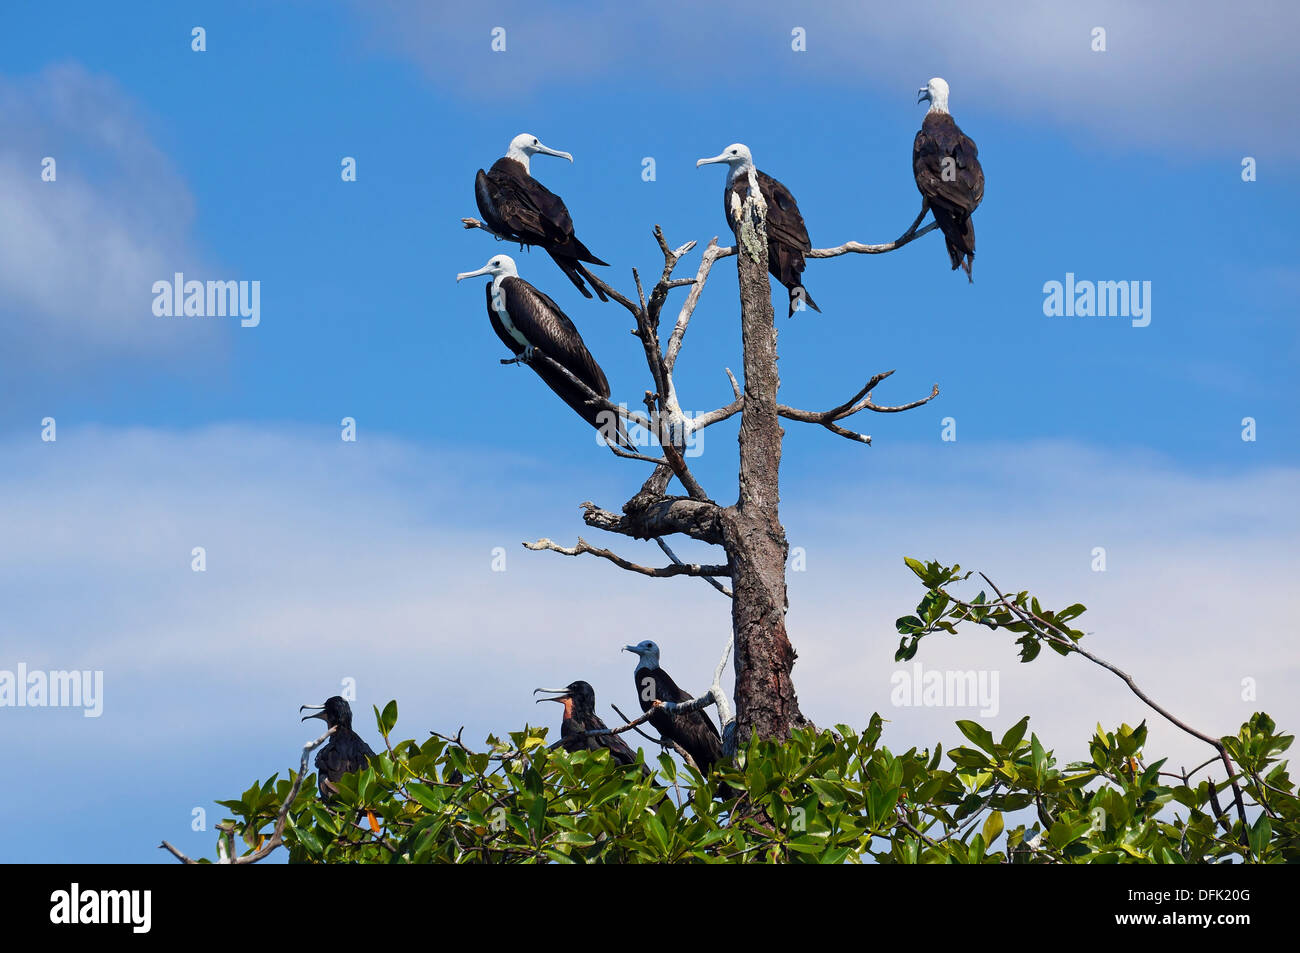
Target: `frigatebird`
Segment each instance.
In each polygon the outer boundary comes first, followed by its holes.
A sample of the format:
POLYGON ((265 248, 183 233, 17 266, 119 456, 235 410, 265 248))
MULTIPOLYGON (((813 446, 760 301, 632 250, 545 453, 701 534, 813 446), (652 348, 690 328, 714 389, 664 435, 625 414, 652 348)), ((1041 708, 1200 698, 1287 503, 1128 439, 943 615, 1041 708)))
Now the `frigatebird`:
POLYGON ((804 221, 792 194, 782 183, 756 168, 749 148, 741 143, 733 143, 716 157, 698 159, 697 168, 706 164, 725 163, 729 168, 724 198, 724 210, 728 224, 738 235, 743 204, 753 190, 757 190, 765 202, 769 271, 790 292, 789 316, 794 315, 799 299, 815 311, 821 311, 802 284, 802 273, 805 267, 805 255, 812 247, 804 221))
POLYGON ((552 391, 607 439, 630 449, 634 447, 617 412, 588 404, 589 396, 566 375, 544 361, 534 359, 534 350, 538 349, 563 367, 600 397, 608 398, 611 392, 606 376, 587 348, 574 324, 552 299, 519 276, 514 260, 506 255, 496 255, 481 269, 456 275, 456 281, 489 274, 493 280, 485 286, 487 309, 493 330, 512 352, 530 366, 552 391))
POLYGON ((572 220, 564 201, 531 176, 530 159, 535 153, 573 160, 573 155, 544 146, 536 136, 525 133, 514 137, 505 156, 497 160, 488 171, 478 170, 475 182, 476 202, 485 222, 494 233, 505 239, 543 248, 585 297, 592 297, 582 278, 590 283, 600 300, 608 301, 583 263, 602 265, 609 264, 591 253, 575 234, 572 220))
POLYGON ((972 214, 983 198, 984 178, 975 143, 961 131, 948 111, 949 86, 944 79, 936 77, 918 90, 918 102, 930 101, 931 105, 915 138, 913 149, 913 169, 917 187, 932 210, 936 221, 944 235, 953 270, 962 266, 971 282, 975 242, 972 214))
POLYGON ((694 696, 680 688, 660 666, 660 649, 654 641, 646 640, 634 645, 625 646, 624 650, 639 656, 634 672, 637 696, 643 712, 651 712, 649 720, 664 740, 675 742, 688 753, 705 776, 722 755, 722 742, 718 731, 704 709, 674 716, 664 711, 655 711, 654 701, 681 703, 691 700, 694 696))
POLYGON ((337 792, 337 783, 342 776, 363 770, 375 754, 352 728, 352 713, 349 703, 340 696, 332 696, 322 705, 302 705, 299 710, 320 709, 314 714, 303 716, 302 721, 314 718, 322 719, 335 731, 328 742, 316 755, 315 764, 318 775, 318 788, 322 800, 330 800, 337 792))
MULTIPOLYGON (((564 749, 571 752, 582 750, 595 751, 603 749, 609 751, 615 763, 626 766, 638 764, 637 755, 618 734, 587 735, 586 732, 608 728, 595 711, 595 696, 593 687, 585 681, 577 680, 562 689, 535 688, 534 694, 545 692, 556 696, 536 700, 560 702, 564 707, 561 734, 564 749)), ((648 776, 653 772, 642 762, 643 773, 648 776)))

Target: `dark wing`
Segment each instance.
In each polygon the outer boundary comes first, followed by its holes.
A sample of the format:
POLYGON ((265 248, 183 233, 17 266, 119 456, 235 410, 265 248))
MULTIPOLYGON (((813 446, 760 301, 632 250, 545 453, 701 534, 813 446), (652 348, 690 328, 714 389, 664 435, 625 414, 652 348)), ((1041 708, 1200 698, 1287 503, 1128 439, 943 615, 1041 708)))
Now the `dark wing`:
MULTIPOLYGON (((610 390, 606 376, 586 347, 576 327, 552 299, 522 279, 508 276, 500 282, 507 312, 515 326, 534 347, 540 349, 602 397, 609 397, 610 390)), ((491 311, 491 291, 489 286, 488 305, 491 311)))
MULTIPOLYGON (((531 344, 559 363, 601 397, 609 398, 610 393, 608 382, 602 370, 590 354, 573 324, 550 298, 520 278, 505 278, 502 283, 502 293, 512 322, 531 344)), ((546 385, 584 420, 611 440, 630 450, 636 449, 621 420, 611 411, 588 403, 588 394, 564 373, 546 362, 536 359, 529 365, 546 385)), ((524 349, 503 324, 493 306, 491 284, 486 289, 487 306, 492 327, 498 336, 514 354, 519 355, 524 349)))
POLYGON ((318 752, 314 762, 318 773, 318 786, 323 798, 337 792, 335 784, 343 775, 360 771, 366 767, 370 758, 375 756, 373 751, 360 737, 353 733, 349 736, 336 733, 336 737, 318 752))
POLYGON ((656 686, 656 698, 661 701, 679 703, 691 700, 694 696, 679 687, 667 672, 661 669, 655 669, 654 674, 656 686))
POLYGON ((769 239, 807 253, 812 247, 806 226, 793 195, 782 183, 760 171, 756 171, 758 182, 767 206, 767 228, 769 239))
MULTIPOLYGON (((566 750, 583 750, 596 751, 602 748, 609 751, 612 759, 617 764, 626 766, 637 764, 637 754, 618 734, 610 734, 576 737, 577 733, 591 730, 604 729, 608 727, 599 716, 592 713, 564 723, 565 732, 573 736, 565 745, 566 750)), ((642 764, 643 775, 649 775, 653 772, 647 765, 642 764)))
POLYGON ((970 215, 981 202, 984 189, 984 178, 976 145, 963 133, 949 115, 934 113, 927 116, 914 141, 913 156, 914 174, 919 191, 932 203, 959 214, 970 215))
MULTIPOLYGON (((721 736, 705 711, 696 711, 674 717, 665 712, 651 714, 650 721, 662 735, 681 744, 704 767, 716 760, 721 750, 721 736)), ((666 702, 681 703, 691 700, 694 696, 680 688, 662 668, 653 670, 638 669, 635 673, 638 694, 643 711, 651 709, 651 702, 643 698, 644 694, 641 679, 648 676, 655 680, 655 699, 666 702)))
POLYGON ((475 196, 476 204, 485 223, 497 234, 503 237, 518 240, 518 237, 504 219, 498 207, 500 196, 499 190, 484 170, 478 169, 475 181, 475 196))
MULTIPOLYGON (((538 242, 565 242, 573 237, 573 223, 563 200, 542 185, 513 160, 502 158, 495 163, 489 173, 483 174, 476 180, 476 197, 480 189, 500 220, 512 234, 538 242)), ((480 199, 480 211, 484 210, 480 199)))
MULTIPOLYGON (((593 740, 601 747, 607 748, 615 762, 621 765, 631 765, 637 762, 636 754, 620 735, 612 734, 592 736, 593 740)), ((605 723, 597 716, 593 716, 591 728, 606 728, 605 723)))

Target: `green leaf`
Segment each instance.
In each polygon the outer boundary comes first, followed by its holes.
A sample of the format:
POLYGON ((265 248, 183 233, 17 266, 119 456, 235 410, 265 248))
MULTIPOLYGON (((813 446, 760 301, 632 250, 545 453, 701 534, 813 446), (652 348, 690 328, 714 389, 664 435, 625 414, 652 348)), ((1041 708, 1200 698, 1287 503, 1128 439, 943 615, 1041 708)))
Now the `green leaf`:
POLYGON ((385 707, 380 718, 380 733, 386 737, 392 730, 396 724, 398 716, 398 706, 396 700, 390 700, 385 707))
POLYGON ((1267 815, 1261 811, 1254 825, 1250 828, 1248 837, 1252 855, 1257 860, 1263 857, 1266 846, 1272 838, 1272 828, 1271 823, 1267 815))
POLYGON ((431 811, 439 810, 443 804, 443 800, 439 793, 427 785, 417 782, 408 783, 406 788, 414 799, 422 806, 431 811))
POLYGON ((1000 743, 1001 747, 1008 749, 1013 752, 1023 738, 1030 720, 1029 716, 1025 716, 1008 730, 1002 738, 1000 743))
POLYGON ((989 754, 995 754, 995 744, 992 734, 979 723, 968 720, 958 720, 956 725, 968 739, 989 754))
POLYGON ((1002 832, 1004 828, 1004 821, 1001 811, 995 811, 990 814, 983 826, 982 832, 985 843, 991 846, 997 838, 1002 832))

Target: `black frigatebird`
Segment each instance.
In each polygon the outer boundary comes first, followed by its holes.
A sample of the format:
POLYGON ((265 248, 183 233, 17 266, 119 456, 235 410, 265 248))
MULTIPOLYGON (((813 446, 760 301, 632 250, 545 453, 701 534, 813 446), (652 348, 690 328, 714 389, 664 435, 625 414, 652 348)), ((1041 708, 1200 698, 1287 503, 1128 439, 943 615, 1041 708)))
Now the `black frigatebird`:
POLYGON ((972 214, 981 202, 984 191, 984 175, 977 157, 977 146, 959 128, 948 111, 949 86, 944 79, 936 77, 918 90, 918 102, 930 101, 931 105, 914 140, 913 167, 917 187, 932 210, 936 221, 944 235, 953 270, 962 266, 971 282, 975 242, 972 214))
POLYGON ((322 705, 302 705, 299 710, 320 709, 314 714, 304 716, 301 721, 316 718, 324 720, 328 727, 335 728, 335 732, 328 742, 316 755, 315 764, 318 775, 318 788, 322 800, 330 800, 338 791, 336 784, 343 775, 363 770, 375 754, 352 728, 352 713, 349 703, 340 696, 332 696, 322 705))
POLYGON ((543 361, 534 361, 533 350, 537 349, 562 366, 600 397, 608 398, 611 392, 606 376, 587 348, 575 325, 552 299, 519 276, 515 261, 508 255, 495 255, 481 269, 456 275, 457 281, 484 275, 492 276, 492 281, 485 286, 487 310, 493 330, 512 352, 530 366, 552 391, 611 442, 615 442, 629 449, 635 449, 617 413, 588 404, 588 396, 567 376, 543 361))
POLYGON ((624 650, 639 656, 634 672, 637 696, 643 712, 651 712, 649 720, 665 740, 674 742, 689 753, 701 772, 706 775, 722 755, 722 742, 718 731, 704 709, 673 716, 664 711, 654 711, 654 701, 681 703, 691 700, 694 696, 680 688, 660 666, 660 649, 654 641, 646 640, 634 645, 625 646, 624 650))
POLYGON ((536 136, 524 133, 514 137, 505 156, 497 160, 488 171, 478 170, 475 183, 476 202, 486 224, 498 235, 505 239, 543 248, 585 297, 592 297, 583 280, 587 279, 602 302, 607 300, 583 263, 608 265, 591 253, 575 235, 572 220, 564 201, 531 176, 530 159, 533 154, 556 156, 573 161, 573 155, 544 146, 536 136))
POLYGON ((756 168, 749 147, 735 142, 717 156, 698 160, 697 168, 705 164, 724 163, 729 169, 724 198, 724 210, 728 223, 734 232, 738 232, 744 202, 754 189, 762 196, 766 207, 766 228, 768 243, 769 272, 790 292, 789 316, 795 314, 799 299, 815 311, 821 311, 802 284, 802 273, 805 267, 805 254, 813 249, 804 221, 792 194, 782 183, 756 168))
MULTIPOLYGON (((536 700, 560 702, 564 707, 561 734, 564 749, 571 752, 582 750, 595 751, 603 749, 608 750, 616 763, 626 766, 638 764, 637 755, 618 734, 585 735, 585 732, 608 728, 595 711, 595 696, 593 687, 585 681, 577 680, 562 689, 535 688, 534 694, 544 692, 556 696, 536 700)), ((651 769, 642 762, 641 767, 645 775, 651 775, 651 769)))

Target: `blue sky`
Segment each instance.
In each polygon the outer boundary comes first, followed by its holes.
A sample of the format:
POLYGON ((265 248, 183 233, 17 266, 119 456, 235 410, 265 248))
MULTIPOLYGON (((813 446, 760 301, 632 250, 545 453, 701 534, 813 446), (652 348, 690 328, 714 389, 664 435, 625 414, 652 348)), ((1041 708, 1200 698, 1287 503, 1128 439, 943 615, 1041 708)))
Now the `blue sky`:
MULTIPOLYGON (((585 5, 480 4, 467 14, 399 0, 391 3, 71 4, 56 28, 35 4, 9 11, 0 47, 0 518, 0 667, 103 668, 106 713, 0 709, 0 742, 39 783, 0 795, 27 821, 0 849, 4 859, 157 861, 158 838, 210 853, 211 833, 188 832, 190 810, 291 764, 302 734, 294 712, 357 678, 359 712, 398 696, 408 733, 466 724, 469 738, 532 718, 531 687, 586 677, 605 701, 631 701, 625 643, 655 636, 681 680, 704 687, 727 630, 725 602, 698 582, 626 579, 610 566, 521 550, 522 539, 589 537, 576 504, 589 498, 615 509, 640 485, 641 466, 613 459, 525 368, 501 368, 478 282, 453 282, 504 247, 457 221, 475 213, 471 180, 525 130, 577 160, 534 159, 534 174, 566 199, 584 243, 611 263, 602 276, 629 291, 631 267, 657 274, 656 223, 673 244, 724 234, 721 170, 693 164, 738 139, 797 196, 815 246, 892 240, 920 207, 909 165, 918 87, 935 74, 950 80, 952 114, 978 145, 987 179, 973 285, 950 272, 937 234, 890 254, 810 262, 804 280, 824 312, 779 320, 783 401, 812 409, 839 404, 876 371, 897 368, 876 399, 903 403, 940 384, 941 398, 913 413, 856 420, 876 441, 867 449, 810 427, 786 427, 782 518, 809 571, 791 575, 791 624, 803 710, 817 721, 858 723, 887 706, 895 619, 917 600, 903 554, 960 561, 1054 600, 1089 604, 1099 653, 1140 670, 1152 692, 1205 729, 1227 732, 1257 707, 1294 726, 1300 709, 1284 688, 1300 667, 1290 621, 1242 622, 1239 607, 1262 604, 1294 578, 1298 431, 1294 392, 1298 135, 1279 113, 1300 77, 1287 43, 1298 14, 1285 4, 1184 5, 1177 21, 1119 4, 1032 4, 971 19, 955 3, 928 4, 929 21, 888 5, 832 4, 793 14, 784 4, 644 5, 593 18, 585 5), (151 315, 153 280, 188 277, 261 281, 261 323, 151 315), (1043 282, 1077 278, 1152 282, 1152 322, 1043 316, 1043 282), (1243 704, 1238 682, 1260 678, 1260 702, 1243 704), (189 571, 194 545, 208 548, 209 572, 189 571), (1108 547, 1108 572, 1090 571, 1092 547, 1108 547), (358 442, 338 440, 343 416, 358 420, 358 442), (341 157, 357 158, 358 182, 340 181, 341 157), (42 157, 57 158, 57 182, 40 182, 42 157), (507 51, 489 51, 492 27, 506 27, 507 51), (956 418, 958 441, 940 442, 942 418, 956 418), (495 546, 507 548, 508 571, 489 571, 495 546), (193 26, 207 29, 207 52, 189 49, 193 26), (45 416, 57 419, 57 443, 39 440, 45 416), (1107 52, 1089 49, 1095 26, 1107 28, 1107 52), (790 50, 792 28, 807 30, 807 52, 790 50), (1258 440, 1241 440, 1242 417, 1256 418, 1258 440), (1258 181, 1241 181, 1244 156, 1257 160, 1258 181)), ((1017 668, 1009 646, 979 638, 924 650, 933 665, 1002 668, 1004 725, 1028 711, 1050 745, 1081 745, 1093 723, 1143 715, 1075 660, 1017 668)), ((636 405, 649 381, 625 311, 581 298, 545 256, 513 252, 523 274, 569 312, 621 398, 636 405)), ((677 370, 683 407, 703 412, 729 400, 723 367, 740 368, 733 261, 713 274, 677 370)), ((710 429, 696 472, 717 499, 734 495, 735 421, 710 429)), ((896 746, 945 739, 960 711, 893 712, 896 746)), ((1153 731, 1153 742, 1181 753, 1181 738, 1153 731)))

